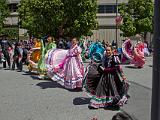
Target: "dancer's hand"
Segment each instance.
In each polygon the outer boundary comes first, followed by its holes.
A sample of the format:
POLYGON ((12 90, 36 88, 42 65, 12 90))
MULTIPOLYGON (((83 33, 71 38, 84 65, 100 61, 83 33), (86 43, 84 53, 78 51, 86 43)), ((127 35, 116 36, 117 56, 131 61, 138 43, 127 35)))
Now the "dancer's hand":
POLYGON ((123 75, 122 78, 124 80, 128 79, 123 75))
POLYGON ((59 68, 55 67, 54 70, 54 72, 58 72, 59 68))

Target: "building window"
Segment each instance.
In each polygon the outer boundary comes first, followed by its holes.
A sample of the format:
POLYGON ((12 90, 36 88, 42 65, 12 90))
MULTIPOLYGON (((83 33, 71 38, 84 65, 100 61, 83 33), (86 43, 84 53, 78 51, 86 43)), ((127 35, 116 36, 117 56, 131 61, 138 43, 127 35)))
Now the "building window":
POLYGON ((17 5, 19 4, 13 3, 15 4, 10 4, 8 5, 10 10, 10 12, 16 12, 18 8, 17 5))
POLYGON ((116 5, 99 5, 98 8, 98 13, 116 13, 116 5))

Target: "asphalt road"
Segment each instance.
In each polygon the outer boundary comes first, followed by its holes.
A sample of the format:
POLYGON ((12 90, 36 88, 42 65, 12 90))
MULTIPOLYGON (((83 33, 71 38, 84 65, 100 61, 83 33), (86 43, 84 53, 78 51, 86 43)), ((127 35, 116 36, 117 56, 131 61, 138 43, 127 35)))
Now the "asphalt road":
MULTIPOLYGON (((54 82, 50 81, 38 80, 26 72, 21 72, 6 70, 3 69, 1 64, 0 73, 0 120, 89 120, 96 115, 99 120, 111 120, 112 116, 120 111, 114 111, 101 109, 95 110, 89 110, 88 107, 89 99, 83 92, 79 92, 69 91, 63 88, 59 85, 54 82)), ((131 97, 128 104, 121 109, 128 113, 136 119, 141 120, 150 120, 150 103, 152 76, 152 57, 147 58, 147 63, 143 69, 136 69, 131 65, 127 65, 123 66, 124 73, 125 73, 128 79, 131 83, 130 93, 131 97)))
POLYGON ((146 59, 146 63, 144 67, 145 68, 140 69, 136 69, 132 66, 134 65, 126 65, 122 67, 124 68, 123 70, 131 84, 131 86, 129 92, 131 96, 131 99, 130 99, 128 104, 127 105, 123 107, 123 110, 130 114, 136 120, 150 120, 151 118, 150 113, 151 115, 151 101, 152 83, 152 57, 147 57, 146 59))

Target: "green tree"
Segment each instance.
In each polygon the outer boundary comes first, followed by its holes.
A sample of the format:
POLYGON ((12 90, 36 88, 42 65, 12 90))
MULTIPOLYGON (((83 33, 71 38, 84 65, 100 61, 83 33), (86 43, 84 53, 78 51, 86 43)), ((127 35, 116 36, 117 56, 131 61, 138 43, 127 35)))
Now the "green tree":
POLYGON ((9 13, 9 10, 6 0, 0 0, 0 33, 2 31, 4 24, 5 18, 8 17, 9 13))
POLYGON ((3 34, 4 36, 4 34, 10 39, 18 39, 19 31, 19 29, 17 28, 3 28, 1 32, 1 34, 3 34))
POLYGON ((34 35, 39 36, 50 34, 56 37, 62 36, 65 37, 70 37, 72 36, 79 37, 82 35, 86 35, 91 32, 91 30, 95 29, 97 26, 96 16, 97 10, 97 0, 21 0, 18 11, 19 11, 20 19, 20 23, 21 27, 27 29, 30 33, 34 35))
POLYGON ((120 15, 123 17, 123 23, 120 27, 121 31, 122 31, 124 36, 128 37, 133 36, 137 34, 144 34, 144 38, 147 36, 145 36, 147 32, 152 32, 153 30, 153 20, 152 22, 153 16, 153 0, 129 0, 127 5, 123 3, 123 4, 120 5, 119 10, 120 15))

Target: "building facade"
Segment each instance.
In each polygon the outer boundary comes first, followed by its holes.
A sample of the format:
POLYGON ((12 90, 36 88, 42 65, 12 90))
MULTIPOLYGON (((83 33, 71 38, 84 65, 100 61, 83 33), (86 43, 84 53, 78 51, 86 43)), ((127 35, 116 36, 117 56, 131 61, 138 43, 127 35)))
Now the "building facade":
MULTIPOLYGON (((7 1, 9 8, 10 12, 10 16, 5 19, 7 20, 3 23, 5 23, 5 27, 8 28, 19 28, 18 25, 18 21, 19 21, 18 17, 18 13, 17 12, 18 6, 17 5, 19 4, 20 0, 7 0, 7 1)), ((24 29, 23 29, 19 29, 19 36, 24 36, 24 34, 28 31, 24 29)))
MULTIPOLYGON (((93 30, 94 35, 93 33, 92 39, 94 40, 98 39, 102 41, 104 40, 106 42, 113 42, 111 41, 116 40, 116 25, 115 21, 117 9, 117 3, 119 4, 123 2, 127 3, 128 0, 98 0, 98 9, 97 18, 99 25, 97 30, 93 30)), ((8 0, 8 4, 11 12, 11 14, 6 20, 5 24, 8 26, 18 27, 18 13, 16 12, 18 3, 21 1, 19 0, 8 0)), ((20 29, 19 32, 20 37, 22 35, 26 32, 26 30, 20 29)), ((123 38, 120 38, 120 30, 118 30, 118 41, 119 41, 123 38)))
POLYGON ((121 37, 120 36, 120 32, 119 28, 116 33, 116 25, 115 19, 117 14, 115 13, 119 12, 117 10, 117 5, 121 3, 126 3, 129 1, 127 0, 98 0, 98 8, 97 19, 99 24, 98 29, 99 30, 94 30, 93 33, 94 33, 92 38, 95 40, 98 39, 102 41, 105 40, 103 41, 111 43, 114 40, 116 43, 116 34, 117 32, 117 40, 118 44, 121 44, 122 43, 122 39, 125 39, 121 37))

